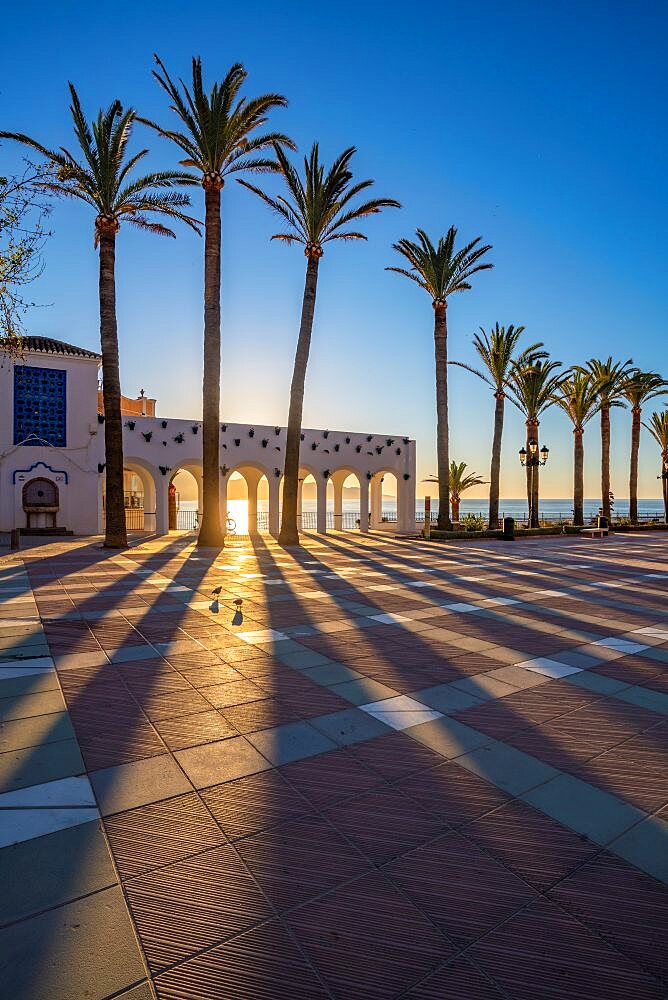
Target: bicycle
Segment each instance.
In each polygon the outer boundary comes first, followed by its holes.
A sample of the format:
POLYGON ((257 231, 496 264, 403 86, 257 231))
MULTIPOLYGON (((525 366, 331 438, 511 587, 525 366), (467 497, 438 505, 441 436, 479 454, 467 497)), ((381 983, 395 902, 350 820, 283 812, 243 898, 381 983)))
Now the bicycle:
POLYGON ((226 529, 227 533, 232 534, 236 534, 236 522, 227 511, 226 513, 226 529))

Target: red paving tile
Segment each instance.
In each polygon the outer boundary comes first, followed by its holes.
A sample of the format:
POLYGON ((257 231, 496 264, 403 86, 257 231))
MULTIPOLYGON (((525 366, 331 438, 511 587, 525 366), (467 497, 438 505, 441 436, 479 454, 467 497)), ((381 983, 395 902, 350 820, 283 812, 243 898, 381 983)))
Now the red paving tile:
POLYGON ((279 912, 285 912, 358 876, 370 867, 369 861, 365 859, 321 818, 316 816, 307 816, 281 825, 234 843, 241 857, 274 907, 279 912))
POLYGON ((507 1000, 507 994, 502 992, 489 978, 463 957, 459 957, 444 966, 437 972, 409 991, 404 995, 412 1000, 465 1000, 507 1000))
POLYGON ((277 770, 270 770, 212 787, 201 793, 206 806, 227 836, 232 840, 243 838, 302 815, 311 811, 312 807, 281 775, 277 770))
POLYGON ((515 873, 541 891, 545 891, 601 851, 600 847, 538 812, 522 802, 514 800, 467 825, 463 831, 465 835, 515 873))
POLYGON ((604 851, 554 887, 549 894, 552 899, 602 937, 612 946, 665 983, 668 994, 668 896, 663 885, 620 859, 604 851))
POLYGON ((534 898, 536 894, 531 888, 472 842, 455 833, 451 833, 392 862, 383 869, 385 875, 402 888, 434 923, 459 947, 463 947, 493 929, 534 898))
POLYGON ((534 903, 473 946, 469 957, 514 1000, 610 1000, 665 1000, 665 988, 655 979, 644 972, 555 905, 542 900, 534 903))
POLYGON ((338 831, 355 845, 376 865, 381 865, 438 836, 450 828, 443 820, 437 818, 406 798, 401 792, 391 788, 377 788, 328 808, 324 814, 338 831))
POLYGON ((272 913, 266 901, 231 846, 222 846, 125 882, 125 891, 141 942, 152 972, 157 972, 238 934, 254 925, 271 917, 272 913))
POLYGON ((287 920, 304 950, 334 996, 344 998, 381 998, 398 996, 416 982, 426 977, 453 954, 452 946, 420 911, 378 873, 373 872, 338 890, 293 912, 287 920))
POLYGON ((192 1000, 196 997, 208 1000, 277 1000, 284 997, 293 1000, 318 1000, 332 995, 325 989, 282 924, 277 921, 272 921, 209 950, 160 976, 154 981, 159 1000, 192 1000))
POLYGON ((502 805, 510 798, 502 791, 477 776, 462 769, 451 763, 445 763, 412 775, 397 782, 395 786, 424 808, 452 827, 458 827, 502 805))
POLYGON ((335 750, 314 757, 292 763, 281 768, 282 773, 288 781, 292 785, 317 809, 323 809, 341 800, 357 795, 377 786, 384 781, 381 775, 360 763, 352 755, 340 750, 335 750))
POLYGON ((191 793, 105 818, 104 825, 121 878, 128 879, 225 843, 224 835, 196 794, 191 793))

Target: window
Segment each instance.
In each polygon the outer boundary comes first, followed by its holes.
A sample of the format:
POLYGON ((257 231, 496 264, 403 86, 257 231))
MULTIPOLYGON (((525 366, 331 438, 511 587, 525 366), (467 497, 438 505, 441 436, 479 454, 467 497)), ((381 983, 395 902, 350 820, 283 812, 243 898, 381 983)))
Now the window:
POLYGON ((65 447, 67 443, 66 430, 66 371, 48 368, 41 368, 17 364, 14 369, 14 444, 21 444, 39 446, 45 441, 56 447, 65 447), (32 436, 32 440, 25 440, 32 436))

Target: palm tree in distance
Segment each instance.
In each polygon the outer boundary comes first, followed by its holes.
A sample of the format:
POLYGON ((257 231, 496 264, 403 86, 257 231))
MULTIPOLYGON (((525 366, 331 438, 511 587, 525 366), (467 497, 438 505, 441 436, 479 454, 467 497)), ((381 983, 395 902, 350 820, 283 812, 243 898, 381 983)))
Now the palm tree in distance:
MULTIPOLYGON (((540 418, 543 412, 552 405, 562 376, 556 373, 562 362, 550 361, 546 358, 515 364, 508 381, 509 397, 525 416, 526 428, 526 451, 531 454, 530 444, 538 441, 540 418)), ((527 462, 527 495, 530 514, 529 527, 539 527, 539 470, 537 466, 530 466, 527 462)))
POLYGON ((630 464, 629 489, 630 510, 629 515, 632 522, 637 522, 638 516, 638 461, 640 440, 642 408, 645 403, 652 399, 668 394, 668 383, 658 373, 636 370, 623 382, 622 391, 624 397, 631 406, 632 420, 630 464))
POLYGON ((599 399, 592 375, 576 369, 572 371, 560 382, 554 397, 554 403, 565 412, 573 424, 574 446, 574 525, 581 527, 584 523, 584 429, 589 420, 599 411, 599 399))
POLYGON ((448 299, 451 294, 471 289, 470 279, 476 272, 493 268, 494 264, 480 261, 492 247, 488 245, 479 246, 480 237, 459 249, 454 248, 458 230, 452 226, 440 239, 435 247, 423 229, 416 230, 417 242, 403 238, 392 247, 405 258, 410 267, 391 267, 385 268, 403 275, 416 283, 431 296, 434 313, 434 325, 437 425, 437 455, 439 495, 438 528, 446 531, 451 526, 449 510, 449 468, 448 381, 447 311, 448 299))
POLYGON ((611 356, 605 360, 591 359, 582 371, 588 371, 594 376, 594 382, 599 401, 601 440, 601 477, 602 513, 610 522, 611 512, 610 451, 610 407, 624 407, 621 399, 625 382, 634 371, 632 359, 616 363, 611 356))
POLYGON ((123 220, 155 234, 174 237, 174 232, 161 223, 151 219, 152 214, 182 221, 198 232, 197 221, 182 211, 190 205, 190 198, 184 193, 164 189, 193 182, 191 176, 181 172, 157 172, 135 177, 135 168, 149 150, 143 149, 133 155, 128 155, 128 145, 137 116, 133 109, 124 109, 117 99, 106 111, 100 110, 90 126, 85 118, 77 92, 70 82, 71 108, 74 131, 82 156, 78 159, 64 147, 54 151, 22 133, 0 132, 0 138, 15 140, 40 153, 54 170, 54 179, 43 182, 42 186, 51 193, 79 199, 95 210, 94 245, 99 251, 99 287, 101 351, 102 355, 106 489, 106 518, 104 547, 122 548, 127 546, 123 480, 123 453, 115 271, 116 238, 123 220))
POLYGON ((276 132, 254 133, 266 123, 268 115, 274 108, 287 106, 286 98, 278 94, 268 94, 249 99, 238 95, 248 73, 241 64, 234 64, 221 82, 214 82, 208 95, 204 90, 201 59, 192 59, 192 84, 189 89, 183 81, 173 82, 157 54, 154 59, 159 67, 152 74, 169 97, 171 110, 176 113, 183 131, 166 130, 154 122, 144 119, 140 120, 171 141, 187 156, 179 164, 197 171, 204 191, 205 210, 203 414, 202 429, 203 501, 201 525, 198 537, 198 546, 220 547, 224 541, 220 507, 220 379, 221 357, 220 308, 221 272, 221 193, 228 175, 276 170, 276 161, 263 155, 267 149, 279 145, 295 148, 294 143, 286 136, 276 132))
MULTIPOLYGON (((477 473, 466 473, 467 466, 466 463, 457 463, 453 460, 450 464, 449 476, 450 498, 452 506, 452 521, 458 521, 462 494, 469 489, 479 485, 484 485, 486 481, 480 477, 477 473)), ((431 476, 423 480, 426 482, 435 483, 439 482, 438 477, 431 476)))
POLYGON ((367 240, 365 234, 347 227, 359 220, 380 212, 384 208, 401 206, 395 199, 382 198, 359 202, 352 200, 373 185, 372 179, 353 183, 350 161, 356 150, 352 146, 339 155, 327 172, 319 159, 318 143, 314 143, 309 156, 304 158, 304 174, 302 179, 279 145, 275 145, 276 158, 287 192, 274 198, 247 181, 239 179, 240 183, 261 198, 281 219, 288 231, 275 234, 270 238, 290 243, 302 243, 307 262, 300 326, 291 385, 284 470, 283 501, 279 543, 284 546, 298 545, 297 506, 300 441, 306 371, 309 355, 315 307, 319 266, 325 244, 335 240, 367 240))
POLYGON ((664 520, 668 524, 668 410, 664 410, 663 412, 653 412, 648 423, 642 423, 658 444, 661 451, 661 458, 662 462, 661 469, 662 488, 664 507, 664 520))
POLYGON ((514 365, 525 365, 532 359, 536 360, 547 357, 547 353, 541 350, 543 344, 538 342, 527 347, 517 354, 518 343, 525 327, 511 325, 507 328, 497 323, 488 334, 481 326, 479 334, 475 334, 473 340, 474 347, 485 368, 480 369, 464 363, 454 361, 449 363, 467 370, 481 379, 494 390, 495 402, 494 428, 491 461, 488 525, 490 529, 497 529, 499 524, 499 504, 502 439, 507 382, 514 365))

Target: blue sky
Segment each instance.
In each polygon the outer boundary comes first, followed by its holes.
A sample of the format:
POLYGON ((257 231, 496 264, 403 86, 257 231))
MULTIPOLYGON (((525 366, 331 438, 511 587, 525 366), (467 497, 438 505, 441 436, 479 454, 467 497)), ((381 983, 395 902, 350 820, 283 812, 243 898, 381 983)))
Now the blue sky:
MULTIPOLYGON (((377 194, 397 197, 403 206, 367 223, 368 243, 334 246, 323 257, 305 405, 305 424, 415 436, 421 477, 435 471, 432 309, 424 292, 383 268, 394 261, 390 244, 421 226, 436 237, 454 223, 465 240, 480 235, 493 246, 494 270, 480 275, 473 289, 450 300, 450 357, 470 362, 472 334, 482 325, 521 323, 566 364, 612 354, 668 374, 665 352, 668 297, 664 235, 668 224, 666 131, 668 6, 658 0, 631 4, 617 0, 534 2, 484 0, 466 8, 446 0, 424 16, 397 2, 320 5, 257 2, 193 9, 191 17, 175 2, 116 3, 109 14, 66 0, 55 6, 27 1, 4 13, 0 127, 28 132, 47 144, 73 146, 66 83, 72 78, 90 115, 115 97, 166 123, 171 116, 150 72, 156 50, 174 75, 189 73, 191 55, 201 54, 208 79, 221 76, 232 62, 241 60, 249 71, 248 92, 282 91, 291 103, 272 123, 292 135, 303 152, 317 138, 327 159, 355 144, 358 176, 375 178, 377 194)), ((304 259, 299 249, 268 242, 276 224, 266 209, 236 183, 223 191, 223 414, 229 421, 284 422, 303 285, 304 259)), ((185 228, 174 242, 124 228, 118 240, 118 311, 123 387, 132 396, 143 386, 164 414, 195 417, 201 412, 202 244, 185 228)), ((98 342, 97 257, 92 247, 92 215, 85 205, 56 203, 44 274, 33 294, 45 306, 30 314, 30 330, 94 348, 98 342)), ((488 474, 493 401, 483 384, 456 368, 451 373, 451 455, 488 474)), ((570 495, 573 438, 566 418, 553 409, 544 417, 542 438, 552 450, 541 488, 545 498, 570 495)), ((523 494, 517 451, 524 435, 521 417, 507 408, 501 495, 523 494)), ((620 498, 628 493, 629 413, 613 414, 613 489, 620 498)), ((643 431, 640 496, 658 496, 656 448, 643 431)), ((599 454, 597 424, 586 435, 586 496, 597 496, 599 454)), ((174 166, 177 157, 170 145, 138 127, 135 144, 150 146, 153 166, 174 166)), ((17 146, 0 147, 0 173, 19 165, 17 146)), ((204 210, 195 188, 195 213, 204 210)))

